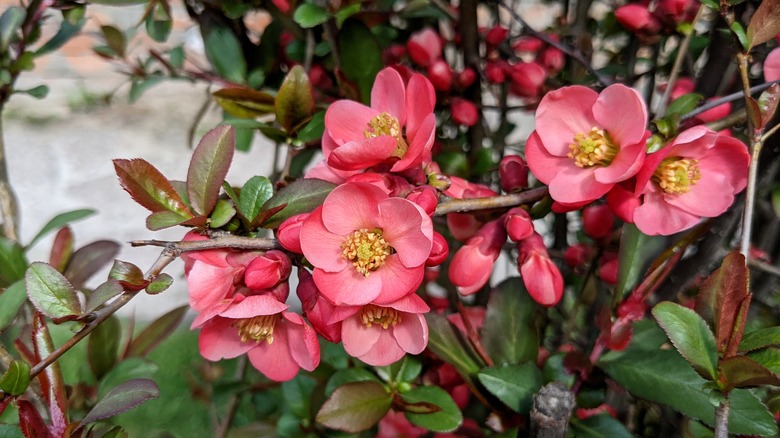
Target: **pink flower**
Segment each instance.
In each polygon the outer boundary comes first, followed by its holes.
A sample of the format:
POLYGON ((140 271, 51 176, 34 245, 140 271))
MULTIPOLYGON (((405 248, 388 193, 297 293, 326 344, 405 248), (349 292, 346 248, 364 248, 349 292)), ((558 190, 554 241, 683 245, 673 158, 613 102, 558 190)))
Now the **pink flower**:
POLYGON ((503 245, 507 237, 502 217, 486 224, 457 251, 452 260, 448 271, 450 280, 457 287, 459 294, 468 295, 475 293, 487 283, 492 273, 494 264, 500 254, 503 245))
POLYGON ((433 231, 431 219, 418 205, 406 199, 390 197, 377 187, 364 183, 346 183, 334 189, 328 196, 322 206, 313 211, 301 227, 300 240, 303 253, 315 268, 313 272, 314 280, 323 295, 336 305, 386 304, 397 300, 415 291, 422 281, 426 262, 432 250, 433 231))
POLYGON ((245 297, 239 294, 233 298, 223 302, 209 314, 203 313, 193 322, 193 327, 202 327, 199 339, 200 354, 208 360, 215 361, 225 358, 233 358, 246 353, 253 366, 269 378, 276 381, 284 381, 292 379, 298 372, 301 367, 311 372, 319 365, 320 353, 316 332, 298 314, 286 311, 288 306, 280 302, 270 295, 260 295, 245 297))
POLYGON ((345 177, 373 166, 385 164, 394 172, 402 171, 419 165, 431 150, 434 141, 436 122, 433 110, 435 103, 435 93, 430 82, 420 74, 414 74, 406 85, 399 73, 391 68, 386 68, 377 75, 371 94, 371 108, 350 100, 339 100, 329 107, 325 116, 325 131, 322 142, 323 153, 329 166, 345 177))
POLYGON ((410 58, 417 64, 423 67, 427 67, 442 56, 442 42, 440 36, 432 28, 426 28, 418 32, 413 33, 407 43, 407 48, 410 58))
POLYGON ((391 364, 402 358, 406 353, 419 354, 426 348, 428 340, 428 328, 423 314, 431 310, 417 294, 409 294, 399 300, 383 305, 369 304, 362 306, 342 307, 342 316, 334 319, 343 318, 342 329, 342 341, 345 351, 350 355, 357 358, 370 365, 383 366, 391 364))
POLYGON ((724 213, 733 202, 734 198, 746 185, 749 160, 749 155, 745 145, 732 137, 721 136, 705 127, 697 126, 680 133, 671 144, 648 156, 637 177, 636 194, 642 195, 641 204, 633 210, 633 219, 637 227, 644 233, 650 235, 670 235, 696 225, 702 217, 714 217, 724 213))
POLYGON ((773 81, 780 79, 780 47, 778 47, 769 52, 763 63, 764 80, 768 82, 773 81))
POLYGON ((551 197, 561 204, 574 204, 590 202, 607 193, 615 184, 631 177, 640 170, 645 154, 647 111, 639 93, 628 87, 617 84, 608 87, 599 94, 583 86, 564 87, 549 93, 540 102, 536 115, 536 129, 529 138, 526 145, 526 159, 533 174, 549 187, 551 197))
POLYGON ((564 285, 562 276, 558 268, 549 257, 546 247, 540 235, 536 233, 525 239, 518 244, 520 254, 518 258, 519 271, 530 296, 539 304, 549 307, 555 306, 560 300, 563 294, 564 285))
POLYGON ((301 213, 293 216, 282 222, 277 231, 277 239, 282 246, 289 251, 302 254, 302 251, 300 243, 300 229, 304 220, 309 217, 309 213, 301 213))
POLYGON ((427 73, 428 78, 436 90, 444 92, 449 91, 452 85, 453 79, 453 74, 452 70, 447 62, 440 59, 428 66, 427 73))

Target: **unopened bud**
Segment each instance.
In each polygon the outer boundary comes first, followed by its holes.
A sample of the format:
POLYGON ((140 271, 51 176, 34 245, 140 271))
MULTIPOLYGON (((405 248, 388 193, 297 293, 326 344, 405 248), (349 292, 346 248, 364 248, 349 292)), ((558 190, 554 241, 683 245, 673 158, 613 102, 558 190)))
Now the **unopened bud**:
POLYGON ((526 162, 520 156, 514 155, 505 155, 499 165, 499 176, 502 190, 507 193, 511 193, 528 187, 528 175, 529 171, 526 162))

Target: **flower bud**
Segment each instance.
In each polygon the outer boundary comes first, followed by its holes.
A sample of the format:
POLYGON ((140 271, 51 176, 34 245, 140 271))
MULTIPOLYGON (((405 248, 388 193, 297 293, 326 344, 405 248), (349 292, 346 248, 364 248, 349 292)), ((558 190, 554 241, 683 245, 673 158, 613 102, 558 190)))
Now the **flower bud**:
POLYGON ((451 100, 451 106, 452 118, 457 124, 468 126, 473 126, 477 124, 479 120, 479 113, 476 105, 472 102, 463 98, 453 97, 451 100))
POLYGON ((445 261, 449 253, 449 249, 447 241, 440 233, 434 231, 433 235, 432 248, 429 256, 425 263, 426 266, 435 266, 439 265, 445 261))
POLYGON ((584 267, 594 254, 594 249, 592 246, 582 243, 578 243, 567 248, 564 253, 564 261, 571 267, 576 270, 584 267))
POLYGON ((284 252, 276 250, 271 250, 251 261, 247 266, 244 273, 244 282, 250 289, 257 290, 268 289, 287 279, 291 271, 291 262, 288 256, 284 252))
POLYGON ((441 59, 440 59, 433 62, 427 69, 427 75, 433 86, 438 91, 446 92, 451 88, 453 76, 452 70, 447 62, 441 59))
POLYGON ((312 275, 306 269, 298 268, 298 283, 297 294, 301 302, 302 308, 313 328, 321 335, 330 342, 337 343, 341 341, 341 333, 342 321, 333 322, 333 314, 336 309, 336 307, 320 294, 319 290, 314 282, 312 275))
POLYGON ((503 84, 506 80, 506 74, 507 64, 503 61, 488 61, 485 68, 485 74, 488 82, 495 84, 503 84))
POLYGON ((502 190, 507 193, 511 193, 528 187, 528 168, 526 163, 520 156, 514 155, 505 155, 502 159, 499 165, 499 176, 502 190))
POLYGON ((541 93, 541 89, 547 77, 547 73, 542 66, 535 62, 521 62, 512 66, 511 75, 512 86, 511 91, 515 94, 521 97, 532 98, 538 97, 541 93))
POLYGON ((504 218, 504 223, 510 240, 514 242, 518 242, 534 234, 534 230, 533 221, 529 213, 525 210, 519 207, 515 207, 508 211, 504 218))
POLYGON ((617 283, 618 267, 618 259, 616 254, 612 254, 608 253, 601 257, 600 262, 600 266, 598 270, 598 275, 601 280, 610 285, 613 285, 617 283))
POLYGON ((538 303, 544 306, 551 307, 557 304, 562 297, 564 288, 563 279, 559 269, 550 259, 540 234, 534 233, 533 235, 521 241, 518 245, 520 252, 518 259, 519 270, 523 281, 530 296, 538 303))
POLYGON ((634 223, 633 217, 635 209, 640 206, 641 202, 639 197, 635 196, 633 192, 621 184, 617 184, 606 195, 607 204, 614 215, 615 215, 623 221, 627 223, 634 223))
POLYGON ((477 75, 471 67, 466 67, 458 74, 457 79, 457 85, 459 89, 465 89, 472 85, 476 81, 477 75))
POLYGON ((481 289, 489 280, 492 273, 494 264, 500 253, 502 247, 506 240, 506 234, 502 223, 500 219, 487 223, 479 229, 476 235, 470 238, 467 243, 456 252, 451 262, 448 274, 450 280, 457 288, 459 293, 463 295, 470 295, 481 289))
POLYGON ((495 47, 501 44, 508 36, 509 30, 501 26, 496 25, 489 30, 485 36, 485 42, 490 46, 495 47))
POLYGON ((528 53, 532 53, 534 54, 540 50, 543 46, 543 42, 539 39, 535 37, 525 36, 520 38, 514 43, 512 47, 515 52, 528 53))
POLYGON ((294 253, 302 254, 302 251, 300 241, 300 229, 304 220, 308 218, 309 213, 304 213, 302 214, 294 215, 283 222, 279 227, 277 231, 277 239, 284 248, 294 253))
POLYGON ((657 32, 661 29, 661 24, 651 12, 643 5, 634 3, 625 5, 620 7, 615 10, 615 18, 620 24, 628 30, 634 33, 652 34, 657 32))
POLYGON ((599 205, 593 204, 583 209, 582 214, 583 227, 584 231, 587 235, 595 240, 603 239, 611 234, 614 221, 614 217, 608 206, 603 204, 599 205))
POLYGON ((439 36, 432 28, 427 28, 412 34, 407 43, 407 48, 410 58, 417 64, 423 67, 427 67, 442 56, 442 44, 439 36))
POLYGON ((428 216, 432 216, 435 212, 436 207, 438 203, 437 190, 429 186, 421 186, 414 189, 406 198, 421 207, 425 211, 428 216))
POLYGON ((554 47, 548 47, 543 50, 540 58, 541 62, 550 74, 555 74, 561 71, 565 64, 565 57, 563 53, 558 49, 554 47))

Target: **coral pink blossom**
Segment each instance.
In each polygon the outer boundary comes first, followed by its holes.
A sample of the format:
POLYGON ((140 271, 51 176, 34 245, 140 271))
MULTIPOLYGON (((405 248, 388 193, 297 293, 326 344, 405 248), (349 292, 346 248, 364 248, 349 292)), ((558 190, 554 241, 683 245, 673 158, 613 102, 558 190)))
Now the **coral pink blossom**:
POLYGON ((562 276, 558 267, 552 262, 540 234, 535 234, 525 239, 518 244, 520 254, 518 258, 519 271, 530 296, 539 304, 549 307, 556 305, 560 300, 563 294, 564 285, 562 276))
POLYGON ((430 151, 434 142, 436 122, 433 110, 435 103, 435 93, 430 82, 421 74, 413 74, 406 85, 396 69, 386 68, 377 75, 371 94, 371 108, 351 100, 339 100, 329 107, 325 116, 325 131, 322 142, 325 159, 334 172, 346 176, 380 164, 390 166, 390 170, 396 172, 419 166, 430 151))
POLYGON ((410 57, 415 63, 423 67, 427 67, 442 56, 442 42, 441 38, 437 32, 430 28, 426 28, 418 32, 412 34, 407 43, 407 50, 410 57))
POLYGON ((765 59, 763 66, 764 80, 768 82, 773 81, 780 79, 780 47, 778 47, 769 52, 769 53, 765 59))
POLYGON ((301 367, 311 372, 319 365, 320 355, 319 345, 315 331, 298 314, 286 311, 287 306, 270 295, 260 295, 245 297, 239 294, 202 314, 193 322, 193 327, 202 327, 199 339, 200 355, 209 360, 215 361, 225 358, 233 358, 246 353, 253 366, 269 378, 276 381, 284 381, 292 379, 298 372, 301 367))
POLYGON ((631 177, 639 171, 645 156, 647 110, 638 92, 625 86, 617 84, 608 87, 599 94, 589 88, 581 86, 564 87, 546 94, 540 103, 536 115, 536 129, 529 138, 526 145, 526 159, 533 174, 549 187, 551 197, 561 204, 574 204, 592 201, 607 193, 615 184, 631 177))
POLYGON ((391 364, 402 358, 406 353, 419 354, 426 348, 428 340, 428 327, 423 314, 431 310, 417 294, 410 294, 397 301, 382 305, 368 304, 363 306, 341 307, 342 316, 334 316, 337 320, 343 318, 342 329, 342 341, 345 351, 350 355, 357 358, 370 365, 383 366, 391 364))
POLYGON ((506 241, 507 236, 502 217, 486 224, 457 251, 452 260, 448 271, 450 280, 457 288, 459 293, 463 295, 470 295, 481 289, 488 281, 492 273, 494 264, 500 254, 502 246, 506 241))
MULTIPOLYGON (((290 262, 288 257, 280 251, 273 251, 267 259, 262 252, 238 252, 227 250, 189 251, 181 255, 185 265, 185 274, 188 286, 190 306, 199 313, 236 293, 249 295, 265 292, 271 292, 270 289, 286 280, 290 271, 290 262)), ((191 231, 185 236, 184 241, 207 240, 207 238, 191 231)), ((283 302, 287 295, 287 287, 280 287, 272 292, 283 302)))
POLYGON ((640 205, 634 209, 633 216, 634 223, 643 233, 651 235, 669 235, 689 228, 697 224, 702 217, 714 217, 724 213, 733 202, 734 196, 746 186, 749 156, 746 146, 732 137, 722 136, 704 127, 697 126, 680 133, 671 144, 648 156, 643 167, 637 176, 636 194, 642 196, 640 205))
POLYGON ((433 229, 430 217, 416 204, 406 199, 390 197, 381 189, 366 183, 345 183, 332 191, 325 200, 322 206, 314 210, 302 225, 300 234, 301 248, 308 261, 315 267, 313 274, 316 285, 322 293, 336 305, 384 304, 395 301, 416 290, 422 281, 426 262, 432 250, 433 229))
POLYGON ((282 246, 289 251, 302 254, 302 250, 300 244, 300 229, 303 222, 309 215, 309 213, 301 213, 293 216, 282 222, 277 231, 277 239, 282 246))

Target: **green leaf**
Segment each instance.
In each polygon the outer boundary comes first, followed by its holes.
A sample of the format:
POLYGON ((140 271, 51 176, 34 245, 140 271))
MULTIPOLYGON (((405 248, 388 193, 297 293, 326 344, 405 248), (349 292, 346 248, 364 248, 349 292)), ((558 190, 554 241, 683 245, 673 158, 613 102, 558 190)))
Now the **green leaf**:
POLYGON ((422 370, 422 364, 418 358, 406 355, 401 359, 388 366, 376 368, 377 370, 383 378, 392 383, 408 382, 412 382, 418 377, 422 370))
POLYGON ((236 209, 230 199, 218 199, 210 216, 210 222, 209 224, 210 228, 219 228, 227 224, 236 214, 236 209))
POLYGON ((113 368, 117 361, 120 341, 121 339, 121 326, 117 317, 113 316, 99 325, 89 336, 87 344, 87 355, 90 368, 97 379, 99 380, 109 371, 113 368))
POLYGON ((173 26, 168 4, 166 0, 156 2, 151 13, 146 16, 145 27, 148 34, 157 42, 165 42, 170 34, 173 26))
POLYGON ((30 367, 28 363, 23 361, 15 360, 10 363, 7 371, 0 379, 0 388, 6 393, 15 396, 23 395, 30 383, 30 367))
POLYGON ((145 356, 150 352, 161 342, 171 335, 181 322, 186 313, 188 306, 185 305, 172 310, 159 318, 153 322, 137 336, 133 340, 130 344, 126 355, 127 357, 138 356, 145 356))
POLYGON ((126 49, 127 41, 123 32, 113 26, 107 25, 101 26, 101 31, 108 47, 120 58, 124 58, 126 54, 126 49))
POLYGON ((718 359, 714 336, 704 320, 692 310, 675 303, 666 301, 658 304, 652 309, 652 313, 675 347, 679 352, 693 367, 699 375, 706 379, 716 380, 718 359))
POLYGON ((224 110, 230 114, 241 119, 254 119, 274 112, 275 102, 275 97, 267 93, 243 87, 230 87, 216 91, 212 95, 217 103, 224 110))
POLYGON ((151 295, 155 295, 161 293, 165 291, 171 286, 174 281, 170 275, 166 273, 161 273, 152 281, 147 285, 145 289, 147 293, 151 295))
POLYGON ((351 55, 343 57, 341 66, 344 73, 350 79, 358 84, 362 101, 368 105, 371 91, 375 77, 383 66, 381 55, 381 49, 373 34, 363 23, 355 19, 348 19, 344 23, 338 35, 338 42, 341 53, 351 55))
POLYGON ((682 115, 692 111, 696 108, 699 103, 703 99, 702 95, 695 93, 688 93, 679 97, 673 101, 671 103, 666 110, 665 117, 668 117, 674 114, 678 115, 682 115))
POLYGON ((421 386, 400 395, 405 404, 417 404, 432 405, 438 408, 438 410, 426 413, 415 413, 409 410, 407 405, 404 413, 407 419, 413 424, 435 432, 450 432, 455 430, 461 425, 463 420, 462 413, 449 394, 443 389, 437 386, 421 386))
POLYGON ((6 328, 11 325, 15 319, 19 311, 27 297, 24 281, 20 280, 0 292, 0 333, 6 328))
POLYGON ((65 277, 48 264, 40 262, 33 262, 27 270, 25 278, 28 297, 37 309, 54 320, 75 319, 82 314, 81 304, 74 289, 65 277))
POLYGON ((740 40, 747 51, 774 38, 776 35, 780 34, 780 16, 777 11, 780 11, 780 0, 763 0, 759 5, 755 12, 752 16, 749 23, 746 36, 747 44, 740 39, 740 40))
POLYGON ((330 15, 325 9, 317 5, 309 3, 302 3, 296 10, 293 16, 294 21, 304 28, 312 28, 327 21, 330 15))
POLYGON ((192 219, 192 216, 183 216, 177 212, 169 211, 159 211, 148 216, 146 220, 146 227, 150 230, 155 231, 174 226, 179 225, 192 219))
POLYGON ((335 15, 337 23, 337 27, 341 28, 345 20, 361 11, 361 5, 358 3, 356 3, 345 7, 339 10, 335 15))
POLYGON ((49 91, 49 87, 45 85, 40 85, 29 89, 18 89, 13 91, 16 93, 21 93, 26 94, 34 98, 39 99, 43 99, 48 95, 49 91))
POLYGON ((731 23, 730 28, 740 43, 745 52, 749 52, 751 44, 750 38, 745 32, 745 30, 740 22, 736 21, 731 23))
POLYGON ((300 374, 293 379, 282 383, 282 393, 287 405, 292 413, 298 418, 307 420, 311 418, 311 397, 317 384, 317 382, 311 377, 300 374))
POLYGON ((324 130, 324 118, 325 112, 321 111, 314 114, 310 120, 302 129, 297 132, 297 139, 304 143, 308 143, 321 140, 324 130))
POLYGON ((347 383, 353 382, 372 381, 380 383, 376 375, 375 375, 365 368, 347 368, 335 372, 329 379, 326 386, 325 391, 326 396, 330 397, 337 388, 347 383))
MULTIPOLYGON (((615 381, 635 396, 655 402, 666 404, 687 416, 702 421, 711 426, 714 424, 714 407, 711 403, 709 391, 704 389, 705 382, 675 350, 633 351, 629 348, 625 353, 606 353, 599 362, 599 366, 615 381)), ((772 416, 761 403, 749 390, 735 389, 730 394, 729 431, 738 434, 767 436, 777 433, 777 427, 772 416)))
POLYGON ((481 339, 486 351, 496 365, 509 364, 518 364, 537 359, 539 344, 539 333, 533 321, 533 316, 538 307, 527 292, 523 282, 519 277, 513 277, 503 282, 492 291, 488 302, 481 339))
POLYGON ((316 417, 316 421, 330 428, 352 433, 357 433, 369 429, 383 418, 390 409, 392 399, 390 394, 382 384, 374 381, 351 382, 338 387, 322 406, 316 417))
POLYGON ((723 359, 719 362, 719 368, 720 376, 719 381, 725 384, 724 392, 736 388, 752 387, 762 385, 780 386, 780 378, 771 371, 758 362, 746 356, 734 356, 723 359))
POLYGON ((543 385, 542 374, 532 361, 521 365, 508 365, 500 367, 488 367, 479 371, 478 378, 485 388, 510 408, 519 413, 527 414, 532 406, 532 397, 543 385))
POLYGON ((25 272, 28 266, 28 263, 25 254, 24 249, 16 242, 7 238, 0 236, 0 288, 9 286, 24 278, 25 272))
POLYGON ((232 82, 240 84, 245 82, 247 70, 247 66, 239 40, 237 38, 229 28, 218 26, 209 30, 204 39, 206 55, 209 60, 219 74, 226 79, 232 82))
POLYGON ((329 193, 336 187, 335 184, 323 180, 315 179, 303 179, 294 182, 280 190, 266 202, 262 205, 261 212, 285 205, 282 210, 267 218, 262 223, 263 228, 276 228, 285 220, 297 214, 306 213, 310 212, 322 204, 329 193))
POLYGON ((84 314, 92 312, 109 300, 123 293, 124 289, 120 282, 113 280, 109 280, 103 283, 99 286, 91 293, 87 297, 84 314))
POLYGON ((620 247, 618 257, 618 276, 614 294, 616 300, 620 300, 637 285, 645 265, 652 251, 648 251, 648 246, 652 238, 642 233, 634 224, 624 224, 620 243, 620 247))
POLYGON ((114 159, 113 163, 122 186, 137 203, 154 213, 159 212, 171 212, 182 218, 192 218, 193 214, 185 204, 170 182, 159 171, 143 159, 114 159))
POLYGON ((40 56, 54 52, 62 47, 66 43, 79 33, 87 20, 83 18, 74 23, 67 20, 63 20, 58 31, 54 36, 35 51, 34 56, 40 56))
POLYGON ((719 1, 715 0, 702 0, 702 3, 710 8, 715 11, 718 11, 720 7, 719 1))
POLYGON ((150 379, 155 376, 159 369, 158 365, 151 361, 140 357, 130 357, 116 364, 104 377, 99 383, 98 392, 98 397, 102 398, 111 390, 118 385, 131 379, 150 379))
POLYGON ((44 236, 52 231, 57 230, 75 221, 86 218, 95 214, 97 210, 89 209, 80 209, 59 214, 46 223, 36 235, 28 244, 25 248, 30 248, 44 236))
POLYGON ((6 53, 7 50, 13 36, 16 32, 20 30, 26 16, 26 12, 23 8, 15 6, 9 6, 0 17, 0 53, 6 53))
POLYGON ((425 316, 429 329, 429 335, 428 348, 442 360, 454 366, 465 380, 470 380, 472 374, 476 374, 481 367, 473 356, 464 346, 464 341, 458 332, 445 316, 432 312, 428 312, 425 316))
POLYGON ((202 216, 210 214, 216 203, 221 188, 230 166, 235 149, 235 131, 231 126, 221 125, 209 131, 202 139, 194 151, 189 167, 187 178, 187 190, 189 199, 193 209, 202 216))
POLYGON ((128 95, 128 100, 130 103, 134 103, 147 91, 154 86, 166 80, 166 77, 158 74, 154 74, 141 78, 133 78, 131 81, 131 86, 128 95))
POLYGON ((63 274, 70 282, 74 288, 81 289, 88 280, 116 257, 122 247, 117 242, 106 240, 98 240, 76 250, 71 257, 63 274))
POLYGON ((780 349, 772 347, 767 348, 751 352, 746 356, 757 362, 774 373, 780 375, 780 349))
POLYGON ((120 414, 133 408, 148 400, 159 398, 159 389, 154 381, 146 379, 133 379, 118 385, 103 397, 85 417, 80 424, 84 425, 120 414))
POLYGON ((633 438, 633 436, 620 421, 608 415, 604 414, 590 417, 584 420, 572 422, 572 427, 577 438, 633 438))
POLYGON ((262 207, 273 195, 273 183, 267 178, 263 176, 254 176, 247 181, 241 189, 237 205, 239 213, 248 221, 252 224, 259 213, 262 207))
POLYGON ((776 347, 780 346, 780 326, 776 326, 753 331, 744 335, 739 346, 739 352, 747 352, 771 346, 776 347))
POLYGON ((288 134, 293 135, 301 127, 300 125, 308 120, 313 113, 315 104, 312 86, 306 73, 302 66, 297 65, 290 70, 282 84, 277 95, 275 105, 275 113, 278 121, 288 134))

